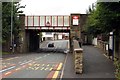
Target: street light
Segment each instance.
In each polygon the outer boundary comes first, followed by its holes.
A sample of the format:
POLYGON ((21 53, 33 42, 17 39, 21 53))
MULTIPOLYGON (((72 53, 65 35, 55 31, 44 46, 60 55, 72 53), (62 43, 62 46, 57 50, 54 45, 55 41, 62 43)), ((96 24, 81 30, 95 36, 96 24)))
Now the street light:
POLYGON ((13 0, 11 2, 11 48, 12 52, 14 52, 13 39, 13 0))

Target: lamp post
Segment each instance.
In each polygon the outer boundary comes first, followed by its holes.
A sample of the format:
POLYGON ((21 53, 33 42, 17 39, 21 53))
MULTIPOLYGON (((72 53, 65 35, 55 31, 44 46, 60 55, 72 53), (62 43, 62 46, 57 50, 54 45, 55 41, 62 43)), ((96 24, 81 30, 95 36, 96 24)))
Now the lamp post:
POLYGON ((11 2, 11 48, 12 52, 14 52, 14 48, 13 43, 14 39, 13 41, 13 0, 11 2))

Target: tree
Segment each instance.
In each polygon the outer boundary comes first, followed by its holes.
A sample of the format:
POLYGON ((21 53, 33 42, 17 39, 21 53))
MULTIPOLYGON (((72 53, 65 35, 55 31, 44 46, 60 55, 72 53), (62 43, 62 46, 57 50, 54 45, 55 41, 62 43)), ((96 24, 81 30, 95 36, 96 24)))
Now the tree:
MULTIPOLYGON (((11 22, 11 9, 12 7, 10 2, 3 2, 2 5, 2 24, 3 22, 2 27, 2 36, 3 42, 7 42, 5 41, 9 40, 10 36, 11 22)), ((19 26, 20 22, 18 17, 19 13, 22 13, 24 11, 19 11, 20 8, 24 8, 24 6, 20 6, 20 4, 16 2, 14 2, 13 5, 13 34, 16 35, 18 34, 19 30, 19 26)))
MULTIPOLYGON (((3 2, 2 5, 2 43, 5 44, 7 45, 5 46, 9 46, 8 43, 9 45, 11 34, 10 36, 11 30, 11 17, 12 3, 10 2, 3 2)), ((25 6, 19 6, 21 5, 17 2, 13 2, 13 34, 15 37, 14 36, 16 42, 19 32, 19 28, 20 22, 19 17, 18 17, 20 13, 22 13, 24 12, 19 10, 22 8, 25 8, 25 6)))
POLYGON ((114 36, 116 36, 115 39, 115 47, 116 45, 115 49, 116 47, 115 51, 116 53, 114 54, 118 53, 118 56, 115 56, 119 58, 119 61, 116 62, 116 76, 119 80, 120 78, 120 2, 112 2, 114 3, 110 2, 103 2, 101 3, 97 3, 95 10, 91 9, 90 8, 88 13, 90 14, 88 18, 87 23, 85 27, 86 27, 86 32, 92 34, 94 36, 98 35, 99 34, 104 34, 108 33, 112 31, 114 32, 114 36))
POLYGON ((120 2, 116 2, 112 3, 111 2, 108 2, 104 3, 97 3, 96 8, 94 9, 89 9, 90 11, 89 10, 90 16, 89 14, 88 20, 86 26, 86 31, 94 35, 97 34, 95 35, 102 33, 107 33, 111 31, 116 30, 116 31, 120 29, 119 28, 120 24, 119 25, 120 21, 120 7, 119 9, 120 5, 120 2))

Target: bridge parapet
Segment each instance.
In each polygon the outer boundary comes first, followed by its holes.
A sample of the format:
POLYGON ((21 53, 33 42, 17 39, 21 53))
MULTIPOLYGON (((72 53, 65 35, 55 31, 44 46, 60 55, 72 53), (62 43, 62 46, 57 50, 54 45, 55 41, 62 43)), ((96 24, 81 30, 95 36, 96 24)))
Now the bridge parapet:
POLYGON ((70 29, 70 16, 68 15, 52 16, 36 16, 38 15, 34 16, 30 15, 29 16, 25 16, 25 29, 70 29))

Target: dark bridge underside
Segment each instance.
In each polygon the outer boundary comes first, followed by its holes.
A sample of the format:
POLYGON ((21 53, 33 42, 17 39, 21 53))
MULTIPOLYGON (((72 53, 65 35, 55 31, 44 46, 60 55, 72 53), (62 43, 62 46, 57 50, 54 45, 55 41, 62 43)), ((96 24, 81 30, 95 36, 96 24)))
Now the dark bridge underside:
POLYGON ((30 35, 25 35, 28 36, 28 41, 29 47, 29 51, 32 52, 39 50, 39 48, 40 36, 36 34, 39 34, 41 32, 60 32, 69 33, 71 31, 69 30, 47 30, 49 29, 42 30, 44 29, 40 30, 38 30, 32 29, 34 30, 26 30, 26 33, 30 35))

